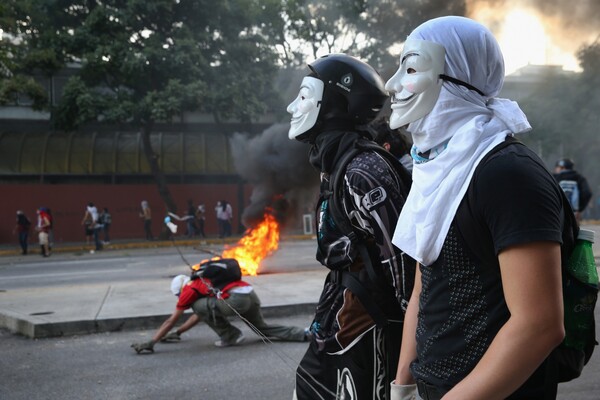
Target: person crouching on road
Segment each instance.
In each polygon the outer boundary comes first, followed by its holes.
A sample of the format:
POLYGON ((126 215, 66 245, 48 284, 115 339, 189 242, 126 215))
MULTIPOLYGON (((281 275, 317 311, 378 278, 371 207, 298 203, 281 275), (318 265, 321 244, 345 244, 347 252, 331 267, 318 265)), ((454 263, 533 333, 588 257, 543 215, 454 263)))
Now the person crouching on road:
POLYGON ((154 352, 153 346, 159 341, 180 341, 180 335, 190 329, 201 321, 205 322, 218 334, 219 338, 214 344, 218 347, 224 347, 241 344, 245 338, 240 330, 229 322, 228 318, 238 313, 257 329, 261 334, 269 338, 275 338, 287 341, 294 341, 303 342, 309 339, 308 330, 300 327, 267 324, 264 320, 260 308, 260 301, 250 284, 241 280, 234 281, 225 285, 221 291, 221 298, 217 298, 211 286, 211 280, 207 278, 191 280, 187 275, 178 275, 171 281, 171 292, 179 298, 175 309, 170 317, 164 321, 151 340, 143 343, 135 343, 131 345, 139 355, 143 351, 154 352), (176 324, 187 308, 192 308, 194 312, 179 328, 167 334, 176 324))

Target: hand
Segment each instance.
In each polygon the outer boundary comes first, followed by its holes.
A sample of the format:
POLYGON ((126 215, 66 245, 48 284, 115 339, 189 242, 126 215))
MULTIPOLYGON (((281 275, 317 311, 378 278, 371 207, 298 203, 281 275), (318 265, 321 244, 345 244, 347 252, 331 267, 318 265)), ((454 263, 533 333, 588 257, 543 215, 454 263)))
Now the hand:
POLYGON ((180 335, 177 331, 172 331, 159 340, 162 342, 172 342, 179 341, 181 340, 180 335))
POLYGON ((395 384, 395 380, 391 382, 390 400, 416 400, 416 384, 403 385, 399 385, 395 384))
POLYGON ((130 346, 135 350, 137 354, 139 354, 144 351, 147 351, 152 353, 154 352, 153 347, 155 342, 151 340, 150 341, 142 343, 134 343, 130 346))

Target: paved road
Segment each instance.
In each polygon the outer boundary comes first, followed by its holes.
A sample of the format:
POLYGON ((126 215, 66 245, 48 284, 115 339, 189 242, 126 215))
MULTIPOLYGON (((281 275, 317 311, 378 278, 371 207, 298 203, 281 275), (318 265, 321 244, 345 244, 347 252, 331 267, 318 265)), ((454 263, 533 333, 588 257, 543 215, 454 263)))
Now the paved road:
MULTIPOLYGON (((305 343, 282 343, 264 344, 241 323, 235 322, 245 333, 247 341, 243 346, 221 349, 214 347, 215 334, 202 324, 185 334, 180 344, 156 344, 156 353, 147 355, 138 355, 129 347, 132 342, 147 339, 153 331, 146 330, 33 340, 9 334, 0 330, 0 377, 0 400, 26 400, 49 399, 74 400, 88 399, 101 400, 139 399, 160 400, 176 398, 210 400, 235 399, 258 400, 290 399, 294 384, 295 369, 306 348, 305 343)), ((600 350, 596 351, 580 379, 559 386, 559 400, 598 400, 600 396, 600 350)), ((311 315, 296 315, 283 318, 271 318, 268 322, 301 326, 309 323, 311 315)))
MULTIPOLYGON (((32 340, 0 330, 0 399, 14 400, 27 399, 161 399, 178 397, 196 399, 216 400, 242 397, 246 400, 271 399, 290 399, 294 384, 295 369, 307 346, 303 343, 284 343, 264 344, 240 322, 235 321, 248 337, 247 343, 240 347, 220 349, 214 347, 215 334, 203 324, 184 335, 184 340, 177 344, 157 344, 155 355, 136 355, 129 346, 133 342, 149 338, 154 330, 140 330, 32 340)), ((0 289, 52 285, 63 282, 78 284, 92 280, 128 279, 135 280, 140 274, 171 275, 185 265, 172 250, 157 249, 139 251, 130 249, 125 253, 68 254, 61 258, 21 260, 17 257, 0 259, 0 289), (105 267, 112 262, 116 265, 113 270, 105 267), (33 282, 38 278, 42 278, 40 284, 33 282)), ((580 379, 559 386, 559 400, 600 400, 600 350, 597 350, 580 379)), ((283 258, 274 257, 266 264, 267 270, 281 272, 285 265, 296 262, 308 269, 313 268, 314 243, 307 242, 297 249, 287 249, 283 258)), ((297 314, 268 319, 271 323, 305 326, 310 323, 311 315, 297 314)), ((600 332, 600 308, 596 307, 597 331, 600 332)), ((184 254, 194 257, 199 254, 189 249, 184 254)))
MULTIPOLYGON (((213 244, 198 248, 191 246, 143 248, 124 249, 100 251, 93 254, 81 251, 54 254, 48 258, 43 258, 36 254, 0 257, 0 289, 16 289, 24 287, 49 287, 66 282, 71 284, 90 283, 109 283, 131 281, 153 275, 187 274, 190 270, 186 263, 195 264, 214 255, 208 252, 221 253, 223 246, 213 244)), ((315 242, 311 240, 281 241, 279 250, 261 263, 260 273, 265 274, 316 269, 321 269, 320 265, 315 259, 315 242)))
MULTIPOLYGON (((307 343, 281 342, 265 344, 244 325, 235 322, 243 331, 247 339, 243 346, 220 349, 212 344, 218 337, 203 323, 183 335, 181 343, 156 345, 154 354, 138 355, 129 347, 132 342, 149 339, 153 331, 134 331, 34 340, 9 334, 5 331, 0 330, 0 400, 31 400, 44 399, 79 400, 86 399, 101 400, 142 399, 146 400, 185 399, 218 400, 243 398, 247 400, 291 399, 294 384, 295 368, 307 348, 307 343)), ((308 326, 311 317, 307 314, 282 318, 270 318, 268 322, 301 326, 308 326)))

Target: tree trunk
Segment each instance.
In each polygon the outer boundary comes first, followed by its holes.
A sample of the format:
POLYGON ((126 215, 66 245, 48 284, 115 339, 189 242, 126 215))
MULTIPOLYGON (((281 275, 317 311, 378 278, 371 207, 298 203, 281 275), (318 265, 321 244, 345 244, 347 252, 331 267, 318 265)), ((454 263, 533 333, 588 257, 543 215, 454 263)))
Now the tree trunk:
POLYGON ((171 195, 164 175, 159 165, 158 156, 154 151, 152 147, 150 137, 153 127, 153 122, 148 122, 142 125, 142 141, 144 154, 149 164, 153 176, 158 187, 158 191, 166 206, 167 211, 176 213, 177 209, 176 205, 171 195))

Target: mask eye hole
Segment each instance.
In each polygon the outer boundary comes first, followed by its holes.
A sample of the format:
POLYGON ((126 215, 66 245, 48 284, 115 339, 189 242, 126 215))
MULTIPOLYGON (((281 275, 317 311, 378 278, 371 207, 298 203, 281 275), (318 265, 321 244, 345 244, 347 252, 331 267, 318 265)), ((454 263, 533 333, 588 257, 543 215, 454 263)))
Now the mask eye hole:
POLYGON ((427 54, 423 53, 411 53, 405 57, 405 70, 407 74, 412 74, 429 71, 433 67, 431 58, 427 54))

